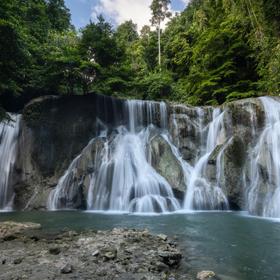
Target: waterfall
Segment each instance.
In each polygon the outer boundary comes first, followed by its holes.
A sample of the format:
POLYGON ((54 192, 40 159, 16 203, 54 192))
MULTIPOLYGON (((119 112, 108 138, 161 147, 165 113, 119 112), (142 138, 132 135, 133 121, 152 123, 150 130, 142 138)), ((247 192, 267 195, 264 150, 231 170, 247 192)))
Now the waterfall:
MULTIPOLYGON (((208 160, 210 156, 217 146, 223 143, 224 134, 223 127, 223 121, 224 113, 219 109, 213 109, 212 120, 208 126, 207 138, 206 145, 202 143, 200 149, 201 153, 202 152, 200 157, 197 161, 190 175, 184 204, 184 208, 188 210, 199 209, 208 209, 212 210, 219 209, 228 209, 228 202, 226 197, 222 190, 219 186, 218 178, 215 187, 207 180, 206 175, 206 171, 208 160)), ((221 151, 218 157, 217 162, 217 178, 219 177, 221 166, 220 168, 221 162, 220 158, 223 151, 221 151)))
MULTIPOLYGON (((199 117, 196 123, 196 133, 199 137, 200 147, 195 166, 184 160, 178 148, 172 142, 179 143, 179 139, 173 139, 169 133, 167 108, 165 102, 150 102, 135 100, 129 100, 125 102, 127 125, 120 125, 111 132, 106 128, 98 137, 91 140, 86 148, 74 160, 59 181, 57 186, 50 194, 48 201, 48 208, 52 210, 70 208, 74 208, 73 201, 80 202, 86 197, 87 210, 100 211, 151 212, 167 212, 181 210, 182 206, 173 193, 172 187, 165 178, 154 169, 151 162, 151 139, 158 134, 166 143, 180 166, 184 177, 183 182, 187 191, 184 203, 184 209, 228 209, 228 202, 218 182, 214 185, 208 181, 205 174, 209 157, 218 145, 223 143, 224 139, 223 117, 224 113, 217 109, 213 110, 211 122, 204 128, 204 111, 200 108, 191 108, 192 112, 199 117), (86 175, 80 177, 80 166, 84 165, 86 154, 92 154, 90 172, 86 175), (83 187, 86 176, 89 182, 84 195, 76 191, 83 187), (95 147, 97 140, 102 139, 102 145, 95 147), (205 134, 207 135, 207 141, 204 140, 205 134)), ((222 165, 221 156, 223 152, 222 148, 217 159, 217 181, 221 173, 222 165)), ((171 123, 175 129, 176 138, 178 138, 178 126, 176 122, 175 113, 172 114, 171 123)))
POLYGON ((146 156, 146 147, 149 137, 151 128, 142 129, 139 133, 131 133, 124 128, 120 130, 108 149, 104 154, 99 172, 93 176, 90 189, 94 194, 89 202, 92 210, 105 210, 118 211, 141 212, 160 212, 175 211, 180 207, 178 202, 173 195, 171 187, 165 179, 157 173, 149 163, 146 156))
MULTIPOLYGON (((165 103, 148 102, 132 100, 126 102, 128 118, 128 127, 122 126, 117 127, 112 135, 103 135, 105 139, 104 145, 97 150, 93 160, 94 168, 90 175, 90 182, 87 195, 87 210, 101 210, 135 212, 163 212, 174 211, 180 209, 180 205, 177 199, 174 197, 172 189, 167 180, 157 173, 149 161, 147 149, 151 136, 159 130, 164 132, 167 127, 167 111, 165 103)), ((82 159, 82 152, 72 163, 69 168, 60 180, 56 188, 51 192, 48 202, 48 208, 52 210, 70 206, 73 196, 73 186, 77 187, 76 178, 78 167, 82 159)), ((96 139, 94 139, 89 143, 88 147, 92 146, 96 139)))
POLYGON ((250 170, 249 174, 250 182, 247 192, 247 207, 250 213, 268 217, 280 217, 280 104, 279 100, 269 97, 261 97, 260 99, 264 109, 265 115, 265 126, 260 136, 256 145, 252 150, 249 162, 250 162, 250 170))
POLYGON ((15 163, 17 150, 17 142, 19 131, 20 115, 14 115, 10 115, 11 120, 6 120, 0 123, 0 172, 1 176, 0 177, 0 210, 11 210, 14 196, 13 191, 10 187, 11 175, 15 163))

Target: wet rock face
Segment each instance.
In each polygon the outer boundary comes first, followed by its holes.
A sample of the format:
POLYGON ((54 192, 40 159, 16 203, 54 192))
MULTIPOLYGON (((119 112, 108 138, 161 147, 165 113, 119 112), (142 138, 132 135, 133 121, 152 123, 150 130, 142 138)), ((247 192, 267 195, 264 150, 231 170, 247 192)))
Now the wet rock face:
POLYGON ((32 142, 31 158, 35 160, 41 174, 46 177, 58 172, 67 167, 67 163, 85 147, 90 140, 97 135, 102 128, 102 123, 108 127, 114 127, 125 121, 123 101, 102 96, 96 95, 88 96, 73 96, 70 98, 63 98, 51 97, 35 100, 24 108, 23 120, 26 126, 25 129, 31 129, 32 137, 37 140, 32 142))
POLYGON ((60 234, 47 235, 44 232, 36 231, 37 240, 35 241, 31 234, 21 234, 16 236, 16 239, 7 241, 0 242, 1 257, 0 270, 0 279, 16 279, 23 276, 27 279, 105 279, 153 279, 157 280, 162 279, 187 279, 179 269, 182 256, 180 251, 169 238, 164 239, 160 236, 151 235, 148 231, 121 229, 115 229, 111 231, 88 231, 80 233, 71 231, 60 234))
POLYGON ((186 187, 184 177, 184 173, 180 164, 177 159, 172 152, 171 148, 163 137, 158 135, 151 139, 150 150, 151 148, 151 162, 156 171, 167 180, 172 188, 175 195, 178 199, 183 200, 185 191, 186 191, 186 187))
POLYGON ((228 199, 231 209, 236 210, 243 209, 244 205, 244 170, 246 158, 246 152, 244 143, 241 138, 237 136, 234 136, 225 143, 216 147, 216 148, 209 157, 207 169, 207 178, 214 184, 218 184, 222 188, 228 199))
POLYGON ((196 158, 199 153, 199 148, 201 144, 202 140, 203 132, 201 131, 201 127, 206 124, 209 118, 209 112, 207 107, 204 109, 191 107, 187 106, 177 105, 171 105, 170 108, 169 122, 169 126, 170 134, 172 135, 173 141, 176 144, 180 151, 184 160, 194 164, 196 158))
POLYGON ((104 140, 101 138, 96 138, 88 144, 86 148, 82 152, 71 170, 69 170, 69 173, 65 179, 67 182, 67 187, 64 191, 67 195, 60 197, 58 203, 57 208, 68 209, 86 209, 87 205, 86 198, 88 190, 90 183, 90 177, 91 173, 95 171, 101 163, 100 153, 104 146, 104 140))
MULTIPOLYGON (((108 129, 112 129, 117 125, 125 124, 125 113, 123 101, 103 96, 93 95, 88 96, 57 97, 53 96, 40 98, 35 100, 25 107, 22 121, 18 147, 19 151, 15 169, 13 173, 13 187, 16 193, 14 204, 14 209, 32 209, 41 210, 46 208, 46 203, 50 192, 68 167, 72 160, 77 156, 93 137, 97 136, 102 129, 103 131, 105 124, 108 129)), ((81 195, 73 194, 76 200, 75 204, 83 204, 81 195)))
POLYGON ((226 120, 225 127, 226 125, 227 136, 233 135, 237 135, 243 140, 245 145, 249 145, 254 143, 257 139, 257 137, 263 128, 265 124, 265 114, 260 100, 255 98, 250 98, 248 99, 240 100, 232 102, 223 106, 223 108, 226 112, 226 120))

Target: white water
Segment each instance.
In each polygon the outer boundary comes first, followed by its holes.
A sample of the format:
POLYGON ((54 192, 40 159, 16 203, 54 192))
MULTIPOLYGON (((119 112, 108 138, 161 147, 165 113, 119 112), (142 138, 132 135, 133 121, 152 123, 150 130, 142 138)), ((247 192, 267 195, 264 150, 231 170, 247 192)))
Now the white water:
MULTIPOLYGON (((198 132, 201 133, 206 130, 207 134, 207 141, 203 141, 203 136, 201 136, 200 155, 194 167, 183 159, 178 148, 174 145, 172 141, 179 143, 179 139, 172 139, 168 132, 168 118, 166 104, 162 102, 160 103, 131 100, 126 102, 128 119, 128 125, 118 127, 112 135, 105 130, 102 135, 92 140, 84 150, 72 163, 59 182, 57 186, 50 194, 47 207, 52 210, 71 207, 71 201, 75 195, 75 190, 80 184, 77 180, 77 175, 81 158, 98 138, 103 138, 104 142, 103 146, 96 150, 93 162, 93 172, 89 175, 90 181, 86 196, 87 202, 87 210, 94 211, 151 213, 164 213, 181 210, 206 209, 212 210, 219 209, 228 209, 227 199, 218 183, 214 185, 207 181, 205 171, 209 157, 216 147, 224 141, 223 134, 223 112, 217 109, 213 111, 212 121, 206 128, 202 128, 204 115, 200 108, 196 108, 199 119, 196 124, 198 132), (171 187, 165 178, 160 175, 151 165, 150 142, 154 135, 160 135, 164 139, 183 170, 185 185, 187 192, 183 207, 175 197, 171 187)), ((172 125, 177 129, 176 120, 173 116, 172 125)), ((217 166, 217 174, 221 174, 221 167, 217 166)), ((217 163, 222 164, 219 155, 217 163)))
POLYGON ((146 153, 146 146, 148 142, 150 132, 150 128, 144 129, 137 133, 132 133, 123 128, 119 128, 119 132, 109 147, 107 147, 102 159, 102 163, 98 173, 93 175, 90 186, 90 193, 88 201, 91 210, 129 211, 130 212, 164 212, 177 210, 180 206, 177 200, 174 196, 171 187, 165 179, 157 173, 147 160, 146 153), (107 182, 110 177, 111 181, 107 182))
MULTIPOLYGON (((173 194, 172 189, 168 182, 160 175, 155 170, 150 164, 147 149, 152 134, 157 130, 154 124, 157 123, 161 128, 161 132, 167 129, 167 112, 165 103, 155 103, 131 100, 127 101, 128 121, 128 128, 122 126, 118 127, 116 135, 113 135, 113 139, 107 135, 104 145, 101 149, 97 151, 94 161, 94 172, 92 172, 87 197, 87 210, 100 210, 150 213, 175 211, 180 209, 180 204, 173 194)), ((48 202, 48 208, 52 210, 60 208, 60 202, 61 198, 72 197, 71 192, 73 189, 73 179, 75 176, 81 155, 72 162, 69 168, 59 182, 56 188, 50 194, 48 202)), ((95 139, 88 144, 90 146, 95 139)))
POLYGON ((280 102, 270 97, 261 97, 260 99, 263 105, 265 113, 265 127, 259 138, 257 143, 251 154, 250 161, 250 175, 251 184, 249 185, 247 199, 248 209, 250 213, 252 213, 267 217, 280 217, 280 102))
POLYGON ((12 121, 5 121, 0 123, 0 175, 1 173, 0 180, 0 210, 11 210, 14 196, 13 191, 9 188, 9 184, 11 179, 11 172, 15 163, 17 150, 17 143, 19 131, 20 115, 10 115, 12 121))
MULTIPOLYGON (((209 158, 211 154, 218 145, 223 144, 224 138, 223 119, 224 113, 219 110, 221 109, 213 109, 212 120, 209 125, 208 129, 207 136, 206 146, 203 145, 203 140, 200 149, 202 153, 200 157, 196 163, 190 175, 184 205, 185 210, 202 209, 208 209, 212 210, 222 208, 228 209, 228 202, 223 190, 219 187, 218 182, 214 186, 207 180, 206 175, 206 170, 209 158)), ((218 177, 220 176, 221 162, 221 151, 217 160, 217 171, 218 177)))

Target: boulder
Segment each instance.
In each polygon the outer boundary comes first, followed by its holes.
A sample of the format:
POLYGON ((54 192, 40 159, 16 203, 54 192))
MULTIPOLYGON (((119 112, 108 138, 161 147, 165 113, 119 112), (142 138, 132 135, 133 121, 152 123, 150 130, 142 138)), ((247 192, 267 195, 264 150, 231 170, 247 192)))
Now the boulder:
POLYGON ((230 205, 231 209, 239 210, 243 208, 244 204, 243 190, 244 184, 244 168, 247 155, 245 149, 243 140, 237 136, 232 136, 225 144, 217 146, 209 157, 206 171, 208 180, 214 185, 217 185, 222 188, 223 191, 226 195, 230 205))
POLYGON ((7 221, 5 222, 1 222, 0 225, 0 239, 6 240, 13 239, 14 239, 15 235, 25 231, 32 230, 36 230, 41 229, 41 225, 36 223, 20 223, 11 221, 7 221))
POLYGON ((151 140, 150 146, 151 158, 151 163, 155 170, 168 181, 173 190, 174 194, 177 198, 181 200, 184 198, 184 194, 186 190, 186 188, 184 176, 185 176, 181 165, 179 161, 173 153, 171 147, 163 137, 159 135, 155 135, 151 140))

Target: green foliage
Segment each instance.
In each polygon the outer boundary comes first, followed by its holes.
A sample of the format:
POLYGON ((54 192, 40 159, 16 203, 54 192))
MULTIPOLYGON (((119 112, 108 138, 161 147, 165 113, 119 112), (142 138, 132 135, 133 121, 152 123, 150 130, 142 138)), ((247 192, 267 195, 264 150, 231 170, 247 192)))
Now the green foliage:
POLYGON ((137 25, 132 22, 132 20, 128 21, 127 21, 119 25, 114 35, 116 39, 117 44, 121 47, 124 48, 128 45, 126 44, 131 44, 137 40, 138 40, 139 37, 137 31, 137 25))
POLYGON ((99 16, 96 24, 92 22, 85 27, 82 31, 82 36, 80 44, 80 50, 83 57, 91 61, 94 61, 103 67, 107 67, 112 65, 120 60, 122 56, 121 50, 117 47, 117 44, 113 34, 112 26, 107 22, 105 20, 102 16, 99 16))
POLYGON ((172 93, 172 78, 169 72, 165 72, 164 71, 160 72, 150 73, 145 79, 141 81, 139 85, 144 93, 143 94, 143 98, 146 99, 154 100, 163 99, 169 99, 172 93))
POLYGON ((171 1, 172 0, 153 0, 150 6, 150 8, 152 12, 152 17, 151 21, 152 25, 154 25, 159 26, 162 21, 167 17, 171 17, 171 14, 168 7, 170 5, 171 1))
POLYGON ((161 34, 160 24, 165 18, 170 16, 168 9, 171 0, 153 0, 151 4, 152 16, 151 23, 158 29, 153 31, 150 26, 144 26, 138 35, 137 25, 130 21, 126 21, 115 29, 100 15, 96 21, 88 24, 77 33, 70 22, 70 13, 63 0, 6 0, 0 2, 0 106, 6 109, 17 110, 34 97, 51 94, 87 94, 94 92, 128 98, 137 98, 161 100, 165 99, 197 105, 215 105, 241 98, 253 97, 262 94, 280 94, 280 2, 276 0, 192 0, 183 12, 173 17, 161 34), (158 56, 163 62, 158 66, 158 56))
MULTIPOLYGON (((266 42, 272 42, 268 38, 273 32, 267 28, 268 24, 265 13, 269 3, 261 0, 253 1, 234 1, 226 0, 210 1, 193 0, 182 14, 172 20, 164 34, 164 51, 166 66, 173 73, 174 81, 173 88, 175 93, 172 97, 176 100, 190 103, 194 105, 211 104, 218 104, 239 98, 244 98, 258 95, 258 90, 267 91, 274 85, 273 93, 276 93, 278 76, 277 55, 272 59, 271 54, 271 46, 266 42)), ((277 54, 277 48, 272 50, 277 54)), ((277 7, 269 1, 275 8, 277 7)))
POLYGON ((27 1, 17 0, 0 1, 0 92, 0 103, 10 110, 16 110, 33 97, 48 93, 49 88, 47 85, 50 80, 53 85, 56 81, 51 78, 56 76, 48 65, 49 57, 48 51, 46 47, 50 34, 54 32, 63 32, 71 28, 70 21, 70 15, 62 0, 31 0, 27 1))

